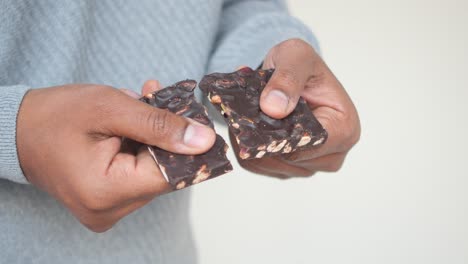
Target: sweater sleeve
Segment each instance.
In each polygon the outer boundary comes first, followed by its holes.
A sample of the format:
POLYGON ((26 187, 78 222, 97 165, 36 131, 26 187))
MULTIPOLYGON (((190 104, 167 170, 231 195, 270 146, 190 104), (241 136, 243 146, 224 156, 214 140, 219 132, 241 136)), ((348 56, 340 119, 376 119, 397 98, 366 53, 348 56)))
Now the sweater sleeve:
POLYGON ((24 95, 29 90, 29 86, 18 85, 13 86, 0 86, 0 179, 5 179, 19 183, 28 183, 21 169, 18 157, 16 145, 16 124, 18 111, 24 95))
POLYGON ((306 41, 319 51, 319 46, 317 40, 309 29, 300 21, 292 16, 288 13, 287 6, 283 0, 226 0, 223 6, 221 23, 212 55, 208 65, 208 72, 232 72, 237 66, 245 65, 255 68, 260 65, 270 48, 279 43, 285 40, 293 38, 299 38, 306 41))

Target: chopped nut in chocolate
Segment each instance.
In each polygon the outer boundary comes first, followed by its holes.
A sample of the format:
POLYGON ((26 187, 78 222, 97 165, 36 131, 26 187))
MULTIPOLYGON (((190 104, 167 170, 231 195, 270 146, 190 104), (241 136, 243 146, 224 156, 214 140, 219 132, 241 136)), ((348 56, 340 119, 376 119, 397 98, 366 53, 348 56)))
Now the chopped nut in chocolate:
MULTIPOLYGON (((154 146, 148 146, 149 151, 159 166, 167 181, 176 189, 181 189, 200 182, 219 176, 232 170, 232 166, 226 157, 227 145, 221 136, 217 135, 214 146, 206 153, 199 155, 185 155, 172 153, 154 146)), ((140 99, 142 101, 153 106, 170 111, 179 115, 193 119, 200 123, 214 128, 213 124, 208 117, 205 107, 195 100, 193 91, 196 86, 196 82, 192 80, 182 81, 163 89, 147 95, 140 99)))
POLYGON ((259 103, 261 93, 275 70, 253 70, 249 68, 243 68, 233 73, 215 73, 207 75, 200 82, 199 86, 208 99, 222 114, 239 146, 238 156, 242 159, 260 158, 307 149, 324 143, 327 138, 327 132, 313 115, 304 99, 301 97, 293 112, 284 119, 274 119, 268 116, 261 111, 259 103))

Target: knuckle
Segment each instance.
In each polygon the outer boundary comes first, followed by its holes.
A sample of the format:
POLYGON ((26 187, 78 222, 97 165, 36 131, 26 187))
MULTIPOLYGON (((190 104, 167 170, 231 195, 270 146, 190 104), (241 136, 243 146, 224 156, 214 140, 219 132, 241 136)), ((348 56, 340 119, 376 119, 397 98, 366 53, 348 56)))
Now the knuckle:
POLYGON ((294 38, 287 40, 283 42, 280 44, 282 47, 289 48, 302 48, 310 46, 307 42, 299 38, 294 38))
POLYGON ((109 207, 102 205, 104 204, 96 200, 88 199, 84 201, 83 200, 83 205, 86 209, 87 210, 91 212, 100 212, 104 211, 109 207))
POLYGON ((326 166, 325 171, 331 172, 335 172, 339 171, 342 167, 343 163, 343 161, 335 161, 330 163, 326 166))
POLYGON ((356 131, 356 132, 351 135, 353 136, 350 136, 350 145, 353 146, 357 144, 360 140, 361 135, 360 131, 356 131))
POLYGON ((93 114, 89 116, 95 116, 94 122, 104 123, 102 122, 111 118, 120 118, 120 114, 116 113, 117 110, 119 110, 116 106, 116 101, 121 95, 117 90, 110 86, 98 85, 93 85, 85 87, 89 90, 88 94, 89 100, 86 101, 89 102, 89 106, 82 106, 88 108, 93 114), (106 100, 102 100, 103 97, 106 100))
POLYGON ((101 233, 106 231, 112 228, 118 220, 108 212, 94 212, 86 210, 80 211, 76 215, 80 223, 88 229, 92 231, 97 233, 101 233))
POLYGON ((350 149, 359 142, 361 134, 359 121, 356 121, 356 117, 353 115, 346 115, 344 118, 344 122, 342 122, 346 124, 346 129, 343 130, 345 134, 343 137, 345 142, 344 145, 345 149, 343 150, 348 150, 350 149))
POLYGON ((81 195, 81 203, 84 208, 88 211, 94 213, 98 213, 110 209, 108 208, 113 207, 107 203, 105 198, 98 194, 86 193, 88 194, 85 194, 81 195))
POLYGON ((346 112, 341 112, 331 117, 325 116, 321 117, 324 122, 329 130, 334 132, 333 138, 336 138, 337 146, 336 151, 341 152, 346 152, 350 150, 360 139, 360 125, 355 114, 351 114, 346 112))
POLYGON ((110 222, 90 221, 81 221, 82 224, 88 229, 93 232, 98 233, 102 233, 107 231, 113 227, 114 225, 115 224, 110 222))
POLYGON ((353 146, 359 142, 361 135, 361 127, 359 117, 358 118, 357 112, 354 116, 353 121, 355 125, 353 126, 354 128, 351 138, 351 141, 353 146))
POLYGON ((293 69, 285 68, 282 69, 277 71, 276 74, 276 85, 278 85, 285 89, 289 89, 295 87, 297 87, 300 83, 298 79, 295 74, 295 73, 293 69))
POLYGON ((345 158, 347 154, 346 152, 342 153, 339 153, 331 154, 331 159, 327 161, 327 163, 321 166, 321 170, 323 171, 330 172, 336 172, 340 170, 344 164, 345 158))
POLYGON ((165 137, 169 136, 171 132, 169 118, 170 120, 169 112, 165 110, 162 110, 158 111, 154 110, 149 112, 145 118, 144 122, 148 126, 150 130, 153 135, 158 135, 158 137, 165 137))
POLYGON ((314 48, 307 42, 302 39, 298 38, 293 38, 280 43, 280 48, 284 49, 286 51, 293 50, 291 49, 297 50, 301 52, 301 54, 308 56, 309 55, 313 55, 314 53, 314 48))

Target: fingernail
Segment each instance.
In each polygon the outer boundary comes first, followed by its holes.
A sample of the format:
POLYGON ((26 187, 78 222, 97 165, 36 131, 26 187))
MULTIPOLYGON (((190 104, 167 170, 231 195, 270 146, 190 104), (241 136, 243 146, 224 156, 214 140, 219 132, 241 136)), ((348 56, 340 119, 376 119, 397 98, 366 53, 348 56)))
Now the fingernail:
POLYGON ((210 145, 212 130, 208 127, 194 122, 190 122, 190 123, 186 129, 185 132, 183 140, 184 140, 184 144, 190 147, 195 148, 205 148, 209 143, 210 145))
POLYGON ((287 95, 283 92, 279 90, 271 90, 267 95, 265 99, 265 101, 267 104, 279 109, 284 112, 286 112, 288 107, 289 99, 287 95))
POLYGON ((150 80, 146 82, 148 83, 147 84, 151 92, 153 92, 157 90, 159 90, 159 85, 160 87, 159 81, 155 80, 150 80))

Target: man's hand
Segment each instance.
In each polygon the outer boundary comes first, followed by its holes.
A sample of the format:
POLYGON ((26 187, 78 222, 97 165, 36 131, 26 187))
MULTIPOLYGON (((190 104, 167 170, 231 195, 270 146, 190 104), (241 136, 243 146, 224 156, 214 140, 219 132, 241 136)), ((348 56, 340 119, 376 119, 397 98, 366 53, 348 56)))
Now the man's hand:
MULTIPOLYGON (((20 162, 25 175, 32 184, 44 190, 61 202, 77 217, 80 222, 95 232, 102 232, 112 227, 118 220, 144 205, 157 196, 170 191, 170 187, 162 175, 146 148, 142 147, 134 153, 121 152, 122 136, 144 143, 157 146, 172 152, 187 154, 197 154, 205 152, 214 144, 215 134, 212 129, 174 114, 147 105, 131 97, 129 92, 123 92, 107 86, 87 85, 67 85, 58 87, 38 89, 29 91, 24 98, 18 115, 17 134, 17 145, 20 162)), ((155 89, 157 82, 147 82, 143 90, 147 93, 155 89)))
MULTIPOLYGON (((274 118, 280 119, 285 117, 292 112, 301 96, 306 100, 314 114, 329 134, 327 142, 321 147, 279 156, 248 160, 239 160, 242 166, 251 171, 280 178, 289 178, 295 176, 310 176, 319 171, 333 172, 339 170, 343 163, 347 152, 358 142, 360 135, 360 124, 357 112, 351 100, 342 86, 321 58, 310 45, 299 39, 291 39, 278 44, 270 50, 264 61, 263 69, 275 68, 275 72, 266 86, 261 96, 260 105, 263 112, 274 118)), ((230 141, 236 147, 235 139, 230 141)))

